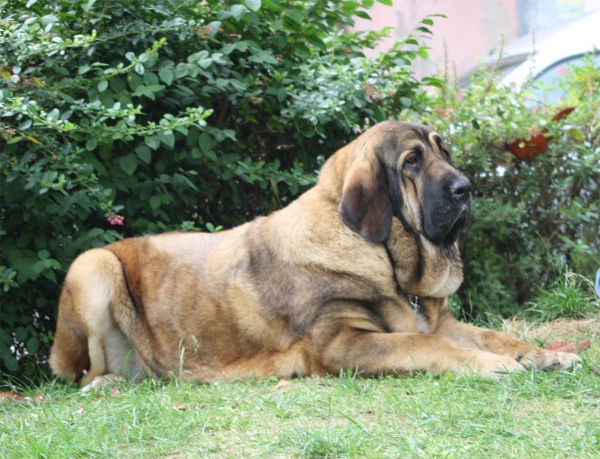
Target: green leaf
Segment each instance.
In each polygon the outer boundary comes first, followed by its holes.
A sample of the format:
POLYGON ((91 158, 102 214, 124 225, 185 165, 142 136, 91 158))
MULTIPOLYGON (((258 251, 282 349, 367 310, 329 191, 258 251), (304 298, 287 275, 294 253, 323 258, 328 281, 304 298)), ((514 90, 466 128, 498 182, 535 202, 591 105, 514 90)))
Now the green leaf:
POLYGON ((302 10, 293 8, 287 11, 288 16, 295 22, 300 25, 303 23, 304 18, 304 14, 302 10))
POLYGON ((108 87, 108 81, 106 80, 102 80, 98 82, 97 87, 99 92, 101 93, 105 91, 108 87))
POLYGON ((261 5, 261 0, 245 0, 245 4, 249 9, 253 11, 257 11, 260 9, 261 5))
POLYGON ((173 82, 174 76, 174 71, 168 68, 160 68, 158 72, 160 78, 165 84, 169 85, 173 82))
POLYGON ((119 93, 126 90, 126 85, 127 87, 125 80, 121 79, 123 78, 112 78, 110 81, 110 87, 115 93, 119 93))
POLYGON ((151 136, 146 136, 144 139, 145 143, 151 148, 155 151, 160 145, 160 140, 157 135, 153 135, 151 136))
POLYGON ((54 15, 46 15, 41 18, 42 25, 46 25, 50 23, 55 23, 59 21, 59 19, 54 15))
POLYGON ((144 84, 148 86, 158 85, 159 83, 159 77, 153 72, 145 72, 143 78, 144 84))
POLYGON ((403 106, 408 108, 409 107, 412 105, 412 100, 409 98, 405 97, 401 97, 400 100, 400 102, 403 106))
POLYGON ((188 75, 189 71, 186 65, 181 63, 174 70, 175 77, 179 79, 184 77, 188 75))
POLYGON ((85 146, 86 150, 90 151, 94 150, 97 146, 97 140, 94 138, 89 138, 85 146))
POLYGON ((54 272, 54 271, 48 269, 43 272, 42 275, 51 281, 56 284, 57 282, 56 276, 54 272))
POLYGON ((138 160, 136 156, 132 154, 119 158, 119 163, 123 171, 129 175, 133 175, 136 170, 138 166, 138 160))
POLYGON ((173 131, 169 129, 170 130, 165 130, 158 133, 157 136, 163 144, 164 144, 172 148, 174 147, 175 141, 175 137, 173 131))
POLYGON ((90 10, 93 6, 95 4, 96 0, 88 0, 87 4, 83 5, 82 4, 82 8, 86 13, 90 11, 90 10))
POLYGON ((237 4, 232 6, 230 10, 232 15, 235 19, 236 21, 240 21, 243 18, 247 11, 247 8, 243 5, 237 4))
POLYGON ((220 21, 213 21, 209 23, 208 22, 207 27, 211 30, 210 34, 211 36, 216 34, 219 30, 221 26, 222 22, 220 21))
POLYGON ((213 144, 214 144, 212 138, 208 135, 209 134, 203 133, 199 136, 198 141, 198 145, 202 150, 205 153, 211 150, 212 150, 213 144))
POLYGON ((152 156, 150 148, 144 145, 140 145, 142 146, 138 146, 135 150, 137 154, 140 158, 143 161, 147 164, 150 164, 151 160, 151 156, 152 156))
POLYGON ((393 1, 391 0, 376 0, 380 3, 388 6, 393 6, 393 1))
POLYGON ((37 353, 39 348, 39 342, 38 338, 34 337, 30 337, 27 341, 26 344, 26 348, 29 354, 33 354, 32 355, 37 353))
POLYGON ((28 335, 27 331, 24 328, 20 327, 16 329, 15 335, 15 339, 20 342, 22 342, 26 340, 28 335))
POLYGON ((30 128, 32 124, 32 120, 30 119, 19 124, 18 129, 22 131, 30 128))
POLYGON ((157 209, 160 207, 161 203, 161 199, 157 196, 152 196, 150 200, 150 205, 152 209, 157 209))
POLYGON ((94 238, 104 233, 104 230, 100 228, 94 228, 87 233, 87 237, 90 238, 94 238))
POLYGON ((198 65, 202 68, 204 69, 208 67, 212 64, 213 60, 210 58, 206 58, 198 60, 198 65))
POLYGON ((46 250, 42 250, 38 252, 38 255, 41 260, 45 260, 49 258, 50 254, 50 252, 46 250))

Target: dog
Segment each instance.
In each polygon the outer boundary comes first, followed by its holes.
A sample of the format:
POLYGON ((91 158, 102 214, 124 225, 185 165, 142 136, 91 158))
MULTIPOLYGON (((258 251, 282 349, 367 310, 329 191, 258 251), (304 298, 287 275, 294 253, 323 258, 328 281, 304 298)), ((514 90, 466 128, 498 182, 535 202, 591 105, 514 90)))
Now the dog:
POLYGON ((56 376, 85 385, 105 374, 120 374, 130 378, 163 377, 170 374, 205 381, 221 378, 282 377, 334 374, 355 368, 361 376, 408 375, 417 372, 473 372, 489 379, 530 367, 567 369, 582 360, 574 354, 546 350, 519 341, 501 333, 461 323, 448 310, 448 297, 460 287, 464 275, 457 240, 469 223, 471 204, 471 182, 452 165, 449 147, 437 133, 424 125, 388 121, 377 124, 331 156, 322 167, 316 185, 283 209, 230 230, 214 233, 176 232, 126 239, 82 253, 69 269, 60 298, 57 327, 49 364, 56 376))

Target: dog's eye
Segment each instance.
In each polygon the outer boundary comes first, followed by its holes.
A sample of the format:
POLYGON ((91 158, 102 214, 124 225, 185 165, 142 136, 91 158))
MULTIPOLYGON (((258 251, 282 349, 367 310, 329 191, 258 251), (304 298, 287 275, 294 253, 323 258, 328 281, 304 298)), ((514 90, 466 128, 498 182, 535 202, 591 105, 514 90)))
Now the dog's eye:
POLYGON ((417 164, 418 160, 418 159, 417 155, 413 154, 412 154, 408 156, 405 161, 405 164, 410 166, 414 166, 417 164))

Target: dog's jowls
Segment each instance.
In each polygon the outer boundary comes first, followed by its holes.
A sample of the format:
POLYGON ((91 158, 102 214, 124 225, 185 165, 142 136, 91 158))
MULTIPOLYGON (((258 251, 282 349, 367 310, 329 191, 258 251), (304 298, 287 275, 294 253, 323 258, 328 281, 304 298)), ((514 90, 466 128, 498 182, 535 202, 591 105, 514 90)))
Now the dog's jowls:
POLYGON ((116 373, 135 379, 146 376, 161 377, 170 372, 205 381, 217 378, 338 374, 342 369, 357 368, 361 375, 404 374, 415 372, 473 371, 487 377, 532 366, 539 368, 568 368, 580 359, 575 355, 541 349, 518 341, 500 333, 459 323, 448 312, 447 299, 462 283, 462 266, 456 240, 469 222, 471 183, 451 165, 449 149, 439 135, 426 127, 409 123, 385 122, 374 127, 331 156, 322 169, 317 185, 284 209, 231 230, 215 234, 173 233, 129 239, 83 253, 71 265, 61 294, 57 330, 50 362, 55 375, 85 384, 101 374, 116 373), (418 308, 410 304, 410 295, 419 296, 418 308))

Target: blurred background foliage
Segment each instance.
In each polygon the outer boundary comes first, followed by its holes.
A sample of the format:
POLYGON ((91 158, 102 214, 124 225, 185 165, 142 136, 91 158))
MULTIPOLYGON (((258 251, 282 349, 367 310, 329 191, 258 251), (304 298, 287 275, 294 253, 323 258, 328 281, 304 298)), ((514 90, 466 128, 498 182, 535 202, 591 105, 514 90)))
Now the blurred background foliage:
POLYGON ((459 88, 446 71, 442 71, 443 87, 431 97, 428 111, 420 116, 421 122, 432 125, 452 146, 455 164, 473 181, 473 202, 472 223, 466 236, 461 238, 461 251, 465 267, 465 282, 453 300, 454 310, 465 316, 475 318, 485 312, 505 316, 531 309, 540 297, 548 309, 553 302, 559 312, 540 315, 544 320, 564 315, 575 317, 600 311, 600 305, 590 283, 575 275, 565 275, 576 271, 590 280, 600 265, 600 68, 593 58, 586 58, 581 66, 564 68, 559 84, 562 96, 556 105, 546 105, 543 95, 546 89, 527 81, 521 88, 507 87, 499 83, 494 68, 473 73, 469 86, 459 88), (548 150, 525 162, 507 150, 507 146, 519 139, 518 145, 524 147, 543 132, 547 140, 548 150), (562 307, 563 300, 561 291, 569 287, 578 296, 578 308, 562 307), (576 107, 572 113, 558 121, 552 120, 562 109, 576 107))
MULTIPOLYGON (((541 289, 564 285, 566 267, 588 275, 599 265, 598 226, 600 141, 599 96, 600 70, 592 64, 571 70, 563 82, 568 99, 578 107, 566 120, 549 122, 557 108, 538 104, 533 109, 528 94, 499 87, 490 72, 476 73, 470 86, 461 89, 446 75, 416 80, 410 70, 415 60, 429 57, 425 40, 431 33, 434 17, 424 18, 414 32, 377 57, 367 60, 362 51, 374 47, 389 31, 357 33, 348 31, 355 17, 366 18, 373 1, 244 0, 195 2, 178 0, 64 0, 0 2, 0 144, 1 252, 0 371, 30 376, 42 367, 52 341, 60 285, 70 263, 82 251, 126 237, 172 230, 220 231, 282 207, 315 183, 317 171, 327 157, 370 125, 386 119, 409 119, 433 125, 453 147, 455 162, 475 183, 473 225, 462 240, 466 282, 452 302, 458 314, 474 317, 486 311, 508 315, 525 308, 540 295, 541 289), (544 127, 553 138, 548 152, 526 163, 506 152, 506 144, 544 127)), ((590 304, 585 292, 581 304, 590 304)))

